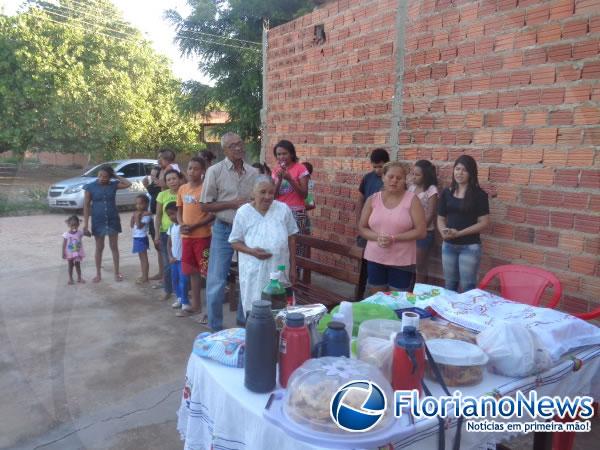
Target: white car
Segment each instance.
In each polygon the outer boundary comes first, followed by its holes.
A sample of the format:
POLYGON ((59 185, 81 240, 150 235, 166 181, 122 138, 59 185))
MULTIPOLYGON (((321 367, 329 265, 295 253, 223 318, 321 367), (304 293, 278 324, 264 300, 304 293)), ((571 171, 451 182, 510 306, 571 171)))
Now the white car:
POLYGON ((56 183, 49 188, 47 198, 49 207, 53 208, 68 209, 72 210, 83 209, 84 201, 84 192, 83 187, 87 184, 96 180, 99 169, 105 165, 110 165, 118 175, 128 179, 133 185, 127 189, 117 190, 116 199, 117 206, 124 206, 135 205, 135 199, 138 194, 147 192, 142 182, 144 178, 149 175, 153 166, 157 165, 157 160, 151 159, 128 159, 112 161, 100 164, 87 171, 82 176, 64 180, 56 183))

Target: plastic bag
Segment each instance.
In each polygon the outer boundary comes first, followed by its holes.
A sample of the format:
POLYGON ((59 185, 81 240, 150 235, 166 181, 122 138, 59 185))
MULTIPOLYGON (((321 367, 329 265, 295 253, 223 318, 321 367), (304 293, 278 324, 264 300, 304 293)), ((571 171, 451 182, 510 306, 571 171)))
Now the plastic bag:
MULTIPOLYGON (((357 336, 360 324, 364 321, 372 319, 380 319, 399 320, 394 310, 391 309, 386 306, 361 302, 352 302, 353 320, 353 336, 357 336)), ((319 323, 318 330, 322 334, 326 328, 328 324, 332 319, 332 315, 338 312, 340 308, 339 305, 332 309, 331 314, 325 314, 319 323)))
POLYGON ((552 366, 552 360, 549 352, 541 345, 535 335, 521 323, 511 322, 500 322, 488 328, 477 335, 477 343, 486 353, 489 357, 489 370, 502 375, 514 377, 523 377, 544 371, 552 366))
POLYGON ((207 332, 199 334, 194 342, 193 349, 193 353, 201 357, 208 358, 227 366, 240 368, 244 367, 245 339, 245 329, 241 328, 230 328, 212 334, 207 332))
POLYGON ((370 336, 368 336, 358 341, 357 358, 362 361, 366 362, 376 367, 381 371, 388 381, 391 381, 391 374, 394 344, 392 340, 370 336))

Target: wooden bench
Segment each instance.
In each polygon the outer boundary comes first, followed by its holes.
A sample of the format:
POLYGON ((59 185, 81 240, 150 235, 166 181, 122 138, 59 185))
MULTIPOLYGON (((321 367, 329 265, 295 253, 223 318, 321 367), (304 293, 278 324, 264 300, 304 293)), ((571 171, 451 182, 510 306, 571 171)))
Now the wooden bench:
POLYGON ((303 270, 302 277, 293 286, 297 304, 307 304, 320 303, 330 309, 344 300, 357 301, 363 299, 366 283, 366 271, 362 269, 366 264, 363 258, 364 249, 356 246, 350 246, 336 243, 310 236, 302 235, 295 235, 296 245, 303 245, 308 251, 306 256, 291 255, 290 273, 297 273, 298 268, 303 270), (355 286, 353 297, 349 298, 333 291, 311 284, 311 271, 349 283, 355 286), (357 261, 358 267, 357 272, 350 272, 341 268, 310 259, 310 249, 319 250, 342 257, 357 261))

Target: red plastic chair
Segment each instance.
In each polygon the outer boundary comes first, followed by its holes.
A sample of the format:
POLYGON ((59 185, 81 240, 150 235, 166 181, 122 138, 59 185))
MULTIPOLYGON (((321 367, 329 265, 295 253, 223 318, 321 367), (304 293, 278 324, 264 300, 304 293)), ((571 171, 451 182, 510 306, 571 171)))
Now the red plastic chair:
POLYGON ((479 284, 479 289, 485 289, 493 278, 497 276, 500 281, 500 289, 502 297, 510 300, 516 301, 534 306, 540 306, 543 293, 548 286, 552 286, 554 290, 554 294, 548 303, 547 307, 552 308, 556 307, 562 294, 562 288, 559 280, 552 274, 544 270, 528 266, 518 265, 503 265, 491 269, 484 277, 479 284))
POLYGON ((586 313, 579 313, 573 314, 574 316, 584 320, 588 320, 595 319, 599 317, 600 317, 600 307, 586 313))

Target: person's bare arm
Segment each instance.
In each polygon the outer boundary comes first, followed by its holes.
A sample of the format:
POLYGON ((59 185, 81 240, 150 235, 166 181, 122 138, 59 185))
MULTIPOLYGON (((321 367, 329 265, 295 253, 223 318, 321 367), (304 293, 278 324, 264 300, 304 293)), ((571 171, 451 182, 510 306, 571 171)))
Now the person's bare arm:
POLYGON ((392 236, 392 242, 409 241, 426 238, 427 230, 425 218, 425 213, 421 204, 418 198, 414 196, 411 203, 410 212, 411 217, 414 226, 411 230, 392 236))
POLYGON ((367 240, 376 241, 378 240, 378 235, 375 231, 371 230, 368 224, 369 218, 372 212, 372 197, 365 202, 359 221, 358 229, 360 236, 367 240))
POLYGON ((433 222, 436 215, 438 203, 438 198, 439 198, 438 194, 433 194, 429 199, 427 209, 425 212, 426 226, 429 227, 433 222))
POLYGON ((237 251, 256 257, 258 259, 262 260, 270 258, 272 254, 261 248, 253 248, 249 247, 242 241, 236 241, 231 243, 232 248, 237 251))
POLYGON ((446 234, 442 233, 443 239, 454 239, 465 236, 480 233, 487 229, 490 223, 490 219, 489 214, 483 216, 479 216, 476 224, 461 230, 451 229, 447 229, 446 234))
POLYGON ((157 201, 157 205, 155 219, 155 244, 160 247, 160 230, 162 221, 163 207, 162 203, 161 203, 157 201))
POLYGON ((115 174, 115 177, 119 182, 117 186, 117 189, 124 189, 129 188, 132 184, 129 180, 125 178, 115 174))
POLYGON ((84 198, 84 222, 83 231, 85 235, 89 235, 89 222, 91 203, 91 195, 89 191, 85 191, 84 198))
MULTIPOLYGON (((195 229, 209 224, 215 220, 215 215, 210 213, 209 213, 206 218, 203 219, 193 224, 191 224, 181 225, 186 227, 186 232, 184 233, 188 234, 194 230, 195 229)), ((179 208, 178 211, 179 213, 179 208)))
POLYGON ((65 238, 63 238, 62 251, 62 259, 66 259, 66 255, 67 239, 65 238))
POLYGON ((363 208, 365 203, 365 199, 364 194, 360 193, 355 207, 356 219, 357 225, 359 224, 363 208))
POLYGON ((172 252, 172 240, 170 235, 168 236, 167 245, 167 250, 169 261, 170 263, 174 263, 176 260, 173 255, 172 252))
POLYGON ((237 209, 241 206, 249 201, 249 199, 238 198, 238 199, 230 201, 225 201, 205 203, 201 203, 200 206, 203 211, 209 213, 214 213, 230 209, 237 209))
POLYGON ((289 174, 289 172, 285 171, 283 176, 290 184, 295 191, 304 199, 308 194, 308 181, 309 177, 305 176, 295 181, 289 174))

